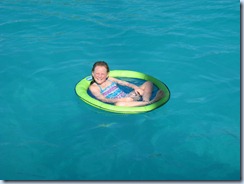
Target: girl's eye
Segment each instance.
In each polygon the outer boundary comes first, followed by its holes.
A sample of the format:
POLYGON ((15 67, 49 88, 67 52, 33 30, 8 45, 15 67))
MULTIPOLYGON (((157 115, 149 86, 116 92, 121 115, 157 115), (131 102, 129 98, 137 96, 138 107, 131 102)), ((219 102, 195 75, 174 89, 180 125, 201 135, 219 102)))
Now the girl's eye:
POLYGON ((104 76, 106 74, 102 74, 96 73, 96 75, 99 75, 104 76))

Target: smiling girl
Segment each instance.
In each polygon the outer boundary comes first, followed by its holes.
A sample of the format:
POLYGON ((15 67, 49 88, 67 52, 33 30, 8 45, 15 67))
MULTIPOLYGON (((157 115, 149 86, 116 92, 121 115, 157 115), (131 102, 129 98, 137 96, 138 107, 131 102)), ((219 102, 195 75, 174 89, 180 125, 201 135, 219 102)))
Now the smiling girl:
POLYGON ((136 86, 136 85, 125 81, 110 77, 109 76, 109 68, 107 63, 103 61, 97 61, 93 66, 92 70, 92 74, 93 80, 89 88, 92 94, 99 100, 108 103, 112 103, 118 106, 141 106, 150 104, 155 102, 159 100, 163 97, 163 91, 159 90, 156 95, 154 99, 150 100, 150 98, 152 94, 153 85, 151 82, 147 81, 140 86, 136 86), (134 90, 130 93, 126 93, 122 90, 119 88, 117 84, 129 87, 133 89, 134 90), (137 101, 141 99, 141 97, 143 101, 137 101))

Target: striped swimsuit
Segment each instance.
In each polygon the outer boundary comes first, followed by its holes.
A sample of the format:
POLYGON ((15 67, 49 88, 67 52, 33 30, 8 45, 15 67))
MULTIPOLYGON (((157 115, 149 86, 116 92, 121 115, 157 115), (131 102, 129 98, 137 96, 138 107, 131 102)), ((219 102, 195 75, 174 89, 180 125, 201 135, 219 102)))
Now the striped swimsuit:
POLYGON ((100 85, 98 85, 100 89, 100 91, 106 98, 111 99, 117 99, 121 98, 126 97, 127 94, 120 89, 115 82, 111 81, 112 83, 104 89, 102 89, 100 85))

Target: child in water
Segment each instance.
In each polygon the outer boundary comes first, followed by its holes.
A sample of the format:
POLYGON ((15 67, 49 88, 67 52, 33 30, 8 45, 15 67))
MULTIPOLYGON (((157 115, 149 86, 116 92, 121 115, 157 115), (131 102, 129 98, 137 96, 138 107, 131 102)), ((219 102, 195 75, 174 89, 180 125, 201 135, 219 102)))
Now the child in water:
POLYGON ((150 100, 150 98, 152 94, 153 85, 152 83, 148 81, 144 82, 141 86, 137 86, 131 83, 121 80, 115 78, 109 77, 109 68, 107 63, 103 61, 97 61, 93 66, 92 70, 92 74, 93 80, 89 88, 91 92, 95 97, 101 101, 108 103, 112 103, 118 106, 142 106, 151 104, 161 99, 164 95, 163 91, 159 89, 154 99, 150 100), (129 87, 135 90, 130 93, 128 94, 123 91, 119 88, 117 84, 129 87), (143 101, 138 101, 141 97, 143 101))

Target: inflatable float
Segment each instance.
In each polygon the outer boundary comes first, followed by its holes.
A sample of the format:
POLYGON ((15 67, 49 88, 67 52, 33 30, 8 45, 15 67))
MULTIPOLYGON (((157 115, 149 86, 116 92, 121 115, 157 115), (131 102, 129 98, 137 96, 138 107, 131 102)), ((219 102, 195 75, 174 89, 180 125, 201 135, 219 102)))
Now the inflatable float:
POLYGON ((170 96, 170 92, 167 86, 159 80, 153 77, 146 74, 134 71, 124 70, 113 70, 109 72, 109 76, 111 77, 118 78, 132 78, 146 80, 146 81, 150 81, 159 89, 161 89, 164 93, 164 97, 158 101, 154 103, 145 106, 133 107, 129 107, 115 106, 115 105, 102 102, 91 96, 88 92, 90 84, 92 80, 92 76, 88 76, 83 79, 76 84, 75 88, 76 94, 85 102, 90 105, 99 109, 101 109, 107 111, 116 113, 133 114, 147 112, 155 109, 163 105, 169 100, 170 96))

